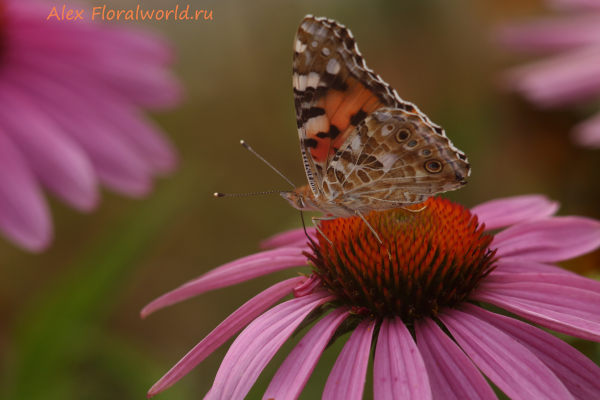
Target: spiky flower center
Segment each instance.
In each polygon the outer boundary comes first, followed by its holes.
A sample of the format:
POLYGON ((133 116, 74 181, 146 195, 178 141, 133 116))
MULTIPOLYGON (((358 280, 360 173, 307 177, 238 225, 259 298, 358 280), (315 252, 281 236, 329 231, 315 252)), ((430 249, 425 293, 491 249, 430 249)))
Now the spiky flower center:
POLYGON ((431 198, 415 209, 426 207, 423 211, 411 212, 400 209, 383 212, 372 212, 365 217, 381 238, 382 245, 360 218, 341 218, 322 222, 320 226, 327 239, 319 235, 313 254, 307 254, 315 268, 315 274, 320 277, 331 292, 343 303, 382 318, 397 315, 407 324, 425 316, 435 316, 440 309, 455 306, 466 298, 493 268, 495 251, 489 249, 493 237, 484 233, 484 226, 478 224, 477 217, 464 207, 441 198, 431 198))

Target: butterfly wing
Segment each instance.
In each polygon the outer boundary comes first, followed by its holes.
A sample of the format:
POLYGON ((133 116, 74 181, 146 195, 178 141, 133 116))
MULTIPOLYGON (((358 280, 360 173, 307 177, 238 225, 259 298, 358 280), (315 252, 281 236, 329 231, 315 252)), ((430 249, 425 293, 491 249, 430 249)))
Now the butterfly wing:
POLYGON ((302 22, 295 38, 293 66, 293 80, 296 115, 303 160, 310 186, 316 197, 323 195, 322 183, 323 177, 332 158, 360 122, 364 120, 370 113, 381 107, 412 108, 410 104, 401 101, 393 89, 366 66, 350 31, 333 20, 308 16, 302 22))
POLYGON ((465 184, 464 180, 470 173, 470 167, 464 154, 455 148, 447 137, 437 131, 417 114, 398 109, 381 108, 370 115, 360 123, 339 150, 328 167, 324 183, 325 190, 333 197, 339 198, 350 209, 383 210, 421 202, 431 195, 459 188, 465 184))

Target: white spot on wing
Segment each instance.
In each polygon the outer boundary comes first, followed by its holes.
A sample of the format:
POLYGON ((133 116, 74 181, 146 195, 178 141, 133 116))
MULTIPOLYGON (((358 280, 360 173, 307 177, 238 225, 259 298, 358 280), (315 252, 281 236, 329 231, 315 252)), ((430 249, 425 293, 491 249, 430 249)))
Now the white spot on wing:
POLYGON ((305 87, 311 87, 316 89, 320 80, 320 77, 318 73, 316 72, 311 72, 309 74, 305 84, 305 87))
POLYGON ((326 71, 331 74, 336 74, 340 71, 341 67, 338 61, 334 58, 330 59, 326 67, 326 71))
POLYGON ((311 135, 315 135, 316 133, 323 132, 329 132, 329 119, 324 115, 320 116, 311 118, 307 121, 305 125, 307 133, 311 135))
POLYGON ((352 140, 350 144, 351 149, 355 151, 355 152, 360 148, 361 144, 361 139, 360 135, 356 135, 352 140))
POLYGON ((304 52, 307 46, 307 45, 302 43, 300 39, 299 38, 296 42, 295 50, 297 53, 301 53, 304 52))
POLYGON ((398 155, 391 153, 387 153, 382 156, 377 160, 382 163, 384 167, 384 171, 387 172, 398 159, 398 155))
POLYGON ((297 78, 296 76, 295 80, 297 83, 297 87, 296 85, 297 90, 301 91, 305 91, 306 90, 307 82, 307 76, 305 75, 297 75, 297 78))

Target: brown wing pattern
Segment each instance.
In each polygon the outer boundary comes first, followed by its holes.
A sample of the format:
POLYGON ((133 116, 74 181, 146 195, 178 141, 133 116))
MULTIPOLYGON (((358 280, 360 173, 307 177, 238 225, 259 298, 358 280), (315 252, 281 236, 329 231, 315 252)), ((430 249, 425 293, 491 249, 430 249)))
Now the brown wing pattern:
MULTIPOLYGON (((431 127, 423 123, 418 115, 397 109, 382 108, 373 113, 362 122, 339 150, 328 167, 323 189, 335 198, 339 198, 343 201, 363 203, 365 208, 380 210, 422 202, 430 195, 456 189, 465 185, 464 179, 470 172, 469 164, 452 149, 448 138, 438 135, 431 127)), ((354 209, 362 207, 348 205, 354 209)))
POLYGON ((396 107, 400 105, 392 89, 367 67, 357 47, 350 31, 332 20, 307 16, 301 24, 296 36, 294 48, 293 79, 297 122, 304 162, 308 178, 315 195, 320 195, 322 178, 328 164, 336 152, 355 128, 365 117, 378 108, 385 106, 396 107))
POLYGON ((390 86, 366 66, 350 31, 333 20, 307 16, 299 27, 294 44, 293 79, 297 123, 304 165, 311 188, 316 198, 331 201, 345 194, 349 198, 371 201, 378 199, 385 204, 402 200, 403 204, 419 202, 420 197, 461 187, 463 178, 469 175, 470 171, 465 154, 454 147, 440 127, 434 124, 412 104, 402 100, 390 86), (418 146, 406 149, 406 144, 393 144, 377 124, 384 124, 383 120, 390 112, 393 119, 409 125, 418 133, 418 146), (424 146, 432 152, 431 159, 440 160, 442 169, 432 175, 415 157, 416 151, 424 146), (343 165, 342 159, 349 160, 359 140, 368 142, 369 138, 374 138, 357 153, 355 161, 360 161, 358 169, 355 162, 343 165), (396 163, 388 169, 375 168, 381 163, 388 164, 393 157, 397 157, 396 163), (450 169, 460 175, 452 177, 450 169), (385 106, 387 113, 379 112, 385 106), (368 129, 363 136, 361 130, 368 129), (375 162, 375 158, 384 160, 375 162))

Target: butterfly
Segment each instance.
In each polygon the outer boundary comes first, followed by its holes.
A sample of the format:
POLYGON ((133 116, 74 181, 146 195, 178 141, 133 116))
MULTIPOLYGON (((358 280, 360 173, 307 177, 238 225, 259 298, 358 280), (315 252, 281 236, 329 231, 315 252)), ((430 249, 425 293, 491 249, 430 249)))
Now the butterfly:
POLYGON ((465 185, 464 179, 470 175, 470 166, 464 153, 457 149, 446 136, 443 129, 433 123, 413 104, 402 100, 393 88, 367 67, 350 31, 334 20, 307 15, 302 22, 295 37, 293 63, 293 86, 297 123, 304 166, 309 184, 281 194, 292 206, 300 210, 324 212, 330 216, 314 220, 359 216, 366 222, 362 214, 374 210, 381 211, 421 203, 434 194, 457 189, 465 185))

